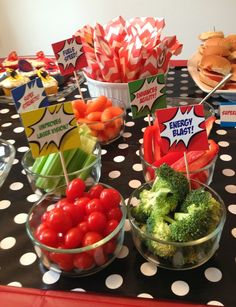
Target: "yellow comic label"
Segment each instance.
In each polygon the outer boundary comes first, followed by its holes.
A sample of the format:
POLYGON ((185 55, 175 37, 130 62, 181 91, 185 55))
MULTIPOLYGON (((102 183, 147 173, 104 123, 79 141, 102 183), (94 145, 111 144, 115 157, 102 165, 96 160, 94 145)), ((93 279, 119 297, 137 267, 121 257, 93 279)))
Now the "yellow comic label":
POLYGON ((80 146, 80 136, 78 131, 78 127, 74 115, 72 107, 71 102, 66 102, 26 112, 22 113, 21 114, 22 121, 25 129, 26 134, 33 157, 41 156, 60 151, 64 151, 70 149, 75 148, 80 146))

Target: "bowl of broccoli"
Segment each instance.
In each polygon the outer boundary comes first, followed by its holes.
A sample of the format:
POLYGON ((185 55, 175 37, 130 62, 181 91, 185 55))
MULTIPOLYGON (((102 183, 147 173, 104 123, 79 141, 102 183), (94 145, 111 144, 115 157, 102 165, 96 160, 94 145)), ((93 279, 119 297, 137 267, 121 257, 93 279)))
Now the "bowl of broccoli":
POLYGON ((157 175, 154 181, 145 183, 133 192, 128 201, 128 216, 131 227, 133 241, 137 249, 144 258, 160 267, 173 270, 185 270, 197 267, 209 260, 215 253, 218 248, 226 217, 226 211, 224 203, 220 196, 210 187, 200 182, 196 185, 191 185, 183 174, 174 170, 165 163, 157 171, 157 175), (197 186, 197 189, 190 188, 190 186, 197 186))

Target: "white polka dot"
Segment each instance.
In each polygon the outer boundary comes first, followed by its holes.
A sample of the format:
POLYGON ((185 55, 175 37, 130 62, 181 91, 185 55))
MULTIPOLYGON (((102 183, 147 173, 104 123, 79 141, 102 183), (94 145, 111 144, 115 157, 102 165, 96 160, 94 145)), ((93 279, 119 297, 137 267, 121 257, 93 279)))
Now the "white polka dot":
POLYGON ((132 112, 128 112, 127 114, 131 117, 132 117, 132 112))
POLYGON ((60 274, 56 272, 50 270, 46 272, 43 275, 42 279, 45 284, 52 284, 56 283, 59 279, 60 278, 60 274))
POLYGON ((125 149, 129 147, 129 145, 127 144, 122 144, 124 143, 118 145, 119 150, 120 149, 125 149))
POLYGON ((188 95, 188 93, 184 93, 179 95, 181 96, 179 97, 187 97, 188 95))
POLYGON ((125 157, 120 155, 121 156, 117 156, 112 160, 115 162, 119 163, 124 161, 125 159, 125 157))
POLYGON ((213 300, 211 302, 210 300, 207 304, 207 305, 216 306, 224 306, 221 302, 213 300))
POLYGON ((143 137, 141 140, 140 138, 138 142, 141 144, 143 144, 143 137))
POLYGON ((129 252, 129 250, 127 246, 122 246, 122 247, 118 255, 117 254, 117 258, 122 259, 128 256, 129 252))
POLYGON ((2 127, 8 127, 12 125, 12 123, 8 122, 9 123, 5 123, 0 126, 2 127))
POLYGON ((14 281, 15 282, 11 282, 6 285, 10 286, 17 287, 22 287, 22 284, 20 282, 14 281))
POLYGON ((128 127, 131 127, 135 125, 135 123, 131 121, 127 122, 124 124, 128 127))
POLYGON ((66 98, 64 97, 60 97, 62 98, 57 99, 57 102, 62 102, 66 100, 66 98))
POLYGON ((169 83, 165 85, 168 87, 173 87, 175 85, 173 83, 169 83))
POLYGON ((180 83, 186 84, 187 82, 188 84, 188 80, 181 80, 180 83))
POLYGON ((9 112, 11 110, 7 109, 4 109, 0 110, 1 115, 2 114, 5 114, 9 112))
POLYGON ((212 282, 217 282, 221 280, 222 276, 222 274, 220 270, 214 267, 209 267, 211 268, 206 269, 204 273, 205 276, 207 280, 211 281, 212 282))
POLYGON ((180 90, 188 90, 188 87, 184 86, 180 87, 180 90))
POLYGON ((168 75, 172 75, 176 73, 174 71, 170 71, 169 70, 168 75))
POLYGON ((24 213, 19 213, 21 214, 17 214, 14 218, 14 222, 17 224, 24 224, 26 222, 28 214, 24 213))
POLYGON ((218 142, 218 145, 222 147, 228 147, 229 145, 229 143, 225 141, 222 141, 218 142))
POLYGON ((88 90, 85 88, 80 88, 81 92, 86 92, 88 90))
POLYGON ((85 289, 81 288, 73 288, 75 289, 71 289, 70 291, 79 292, 86 292, 85 289))
POLYGON ((172 94, 173 92, 173 90, 166 90, 167 95, 168 94, 172 94))
POLYGON ((19 118, 19 114, 15 114, 10 117, 13 119, 18 119, 19 118))
POLYGON ((235 194, 236 192, 236 185, 227 185, 226 184, 225 189, 228 193, 235 194))
POLYGON ((141 271, 143 275, 148 276, 152 276, 156 274, 157 270, 157 266, 149 262, 146 262, 142 264, 140 268, 140 272, 141 271))
POLYGON ((189 285, 184 281, 178 280, 180 281, 176 281, 172 283, 171 288, 172 292, 176 295, 180 296, 184 296, 184 295, 188 294, 189 290, 189 285))
POLYGON ((23 153, 29 150, 29 147, 25 146, 21 146, 23 147, 20 147, 16 150, 19 152, 23 153))
POLYGON ((18 159, 14 159, 13 164, 14 165, 18 164, 19 162, 19 160, 18 159))
POLYGON ((14 128, 13 131, 15 133, 21 133, 25 130, 24 129, 23 127, 16 127, 18 128, 14 128))
POLYGON ((181 74, 181 77, 188 77, 190 75, 186 74, 181 74))
POLYGON ((78 99, 81 98, 81 95, 77 94, 73 96, 78 99))
POLYGON ((125 222, 125 223, 124 227, 125 231, 130 231, 131 230, 131 226, 129 221, 128 218, 125 222))
POLYGON ((32 202, 33 203, 39 200, 40 196, 36 194, 32 194, 30 195, 26 198, 28 202, 32 202))
POLYGON ((228 161, 232 160, 232 157, 230 155, 226 154, 222 154, 221 156, 220 154, 220 159, 223 161, 228 161))
POLYGON ((20 261, 19 259, 20 264, 25 266, 30 265, 36 261, 37 257, 37 255, 35 253, 29 252, 27 253, 26 253, 20 257, 20 261))
POLYGON ((23 170, 20 172, 24 175, 26 175, 26 171, 24 170, 23 170))
POLYGON ((222 129, 218 130, 215 132, 219 135, 223 135, 227 134, 227 131, 222 129))
POLYGON ((0 203, 0 210, 2 210, 8 208, 11 204, 12 203, 8 200, 1 200, 0 203))
POLYGON ((139 150, 138 150, 135 152, 138 157, 139 155, 139 150))
POLYGON ((17 191, 15 190, 19 190, 23 188, 23 183, 19 182, 15 182, 11 184, 9 188, 12 190, 17 191))
POLYGON ((202 91, 198 89, 199 90, 194 91, 197 93, 201 94, 202 92, 202 91))
POLYGON ((232 236, 236 238, 236 228, 234 228, 231 230, 231 234, 234 235, 232 236))
POLYGON ((105 282, 106 286, 110 289, 115 289, 119 288, 122 284, 123 283, 123 279, 121 275, 115 274, 113 274, 108 277, 107 277, 105 282))
POLYGON ((135 189, 139 187, 141 184, 142 183, 138 180, 134 180, 136 179, 129 181, 129 183, 128 183, 130 187, 135 189))
POLYGON ((14 143, 15 145, 15 140, 11 139, 7 140, 9 143, 13 145, 14 143))
POLYGON ((136 171, 142 171, 143 169, 142 168, 142 164, 140 163, 136 163, 138 164, 134 164, 132 167, 133 170, 136 171))
POLYGON ((0 243, 0 247, 3 249, 9 249, 13 247, 16 243, 16 239, 13 237, 7 237, 3 239, 0 243))
POLYGON ((107 152, 107 150, 103 149, 101 151, 101 155, 105 155, 107 152))
POLYGON ((111 171, 108 175, 109 175, 109 177, 114 179, 119 177, 121 174, 121 172, 116 170, 115 171, 111 171))
POLYGON ((175 77, 168 77, 167 80, 171 80, 170 81, 175 79, 173 78, 175 77))
POLYGON ((153 298, 153 296, 147 293, 141 293, 137 295, 137 297, 151 299, 153 298))
POLYGON ((228 206, 228 210, 233 214, 236 214, 236 204, 232 204, 228 206))
POLYGON ((235 171, 231 169, 226 169, 222 170, 223 175, 228 176, 234 176, 235 175, 235 171))
POLYGON ((215 123, 219 125, 221 122, 218 118, 217 120, 216 118, 215 123))
POLYGON ((129 132, 125 132, 121 135, 125 138, 130 138, 132 135, 133 134, 129 132))

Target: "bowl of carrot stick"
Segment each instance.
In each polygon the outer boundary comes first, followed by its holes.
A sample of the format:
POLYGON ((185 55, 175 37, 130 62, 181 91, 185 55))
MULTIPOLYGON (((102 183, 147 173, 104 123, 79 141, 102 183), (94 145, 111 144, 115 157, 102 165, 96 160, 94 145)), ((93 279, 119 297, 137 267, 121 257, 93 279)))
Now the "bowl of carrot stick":
POLYGON ((125 124, 126 110, 125 104, 121 101, 117 99, 104 96, 95 97, 84 99, 79 99, 72 101, 73 110, 79 126, 86 124, 89 128, 92 135, 96 137, 98 142, 102 145, 106 145, 117 140, 121 136, 124 131, 125 124))

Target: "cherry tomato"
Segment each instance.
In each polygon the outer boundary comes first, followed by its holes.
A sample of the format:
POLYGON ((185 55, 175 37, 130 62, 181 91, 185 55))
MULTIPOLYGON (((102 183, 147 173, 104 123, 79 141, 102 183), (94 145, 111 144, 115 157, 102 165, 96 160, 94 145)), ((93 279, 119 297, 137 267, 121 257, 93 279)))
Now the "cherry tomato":
POLYGON ((108 258, 106 254, 105 255, 103 248, 101 247, 97 247, 99 248, 95 248, 93 252, 93 257, 96 263, 96 264, 100 266, 105 264, 107 262, 108 258))
POLYGON ((121 197, 118 191, 112 188, 104 188, 100 195, 100 199, 103 205, 106 210, 110 210, 111 209, 119 206, 121 199, 121 197))
POLYGON ((40 224, 36 229, 34 233, 35 237, 38 238, 39 234, 44 230, 50 228, 47 222, 44 222, 40 224))
POLYGON ((71 206, 72 202, 69 202, 67 198, 63 198, 61 199, 56 203, 56 207, 58 208, 62 208, 66 205, 70 204, 71 206))
POLYGON ((111 240, 104 244, 103 248, 106 253, 109 254, 115 253, 114 252, 116 248, 116 241, 113 239, 111 239, 111 240))
MULTIPOLYGON (((61 253, 51 252, 49 256, 49 257, 54 263, 58 264, 61 269, 65 271, 69 271, 73 269, 74 267, 73 262, 74 256, 75 255, 66 253, 61 253)), ((59 248, 65 248, 64 246, 60 246, 59 248)))
POLYGON ((43 244, 52 247, 57 247, 58 245, 59 239, 58 241, 58 236, 57 232, 52 229, 47 228, 43 230, 38 234, 38 240, 43 244))
POLYGON ((107 223, 107 225, 104 231, 104 235, 106 236, 108 235, 115 230, 119 223, 117 220, 113 219, 111 221, 110 219, 107 223))
POLYGON ((90 188, 88 192, 88 195, 91 196, 89 197, 93 199, 94 198, 99 198, 101 193, 104 188, 101 184, 96 184, 90 188))
POLYGON ((48 217, 49 212, 46 211, 46 213, 45 211, 41 217, 41 221, 42 223, 46 221, 47 219, 47 215, 48 217))
POLYGON ((66 194, 67 198, 69 201, 73 201, 77 198, 82 197, 86 187, 85 183, 82 179, 78 178, 72 180, 69 184, 66 189, 66 194))
POLYGON ((88 226, 91 231, 95 231, 99 232, 105 229, 107 220, 105 214, 102 214, 104 213, 93 211, 95 212, 90 213, 88 217, 88 226))
POLYGON ((64 233, 69 230, 72 226, 72 221, 69 214, 62 209, 60 208, 55 208, 50 211, 49 212, 46 222, 49 224, 52 229, 59 233, 64 233))
POLYGON ((94 266, 94 261, 92 255, 89 254, 85 252, 83 252, 76 255, 75 254, 74 260, 73 262, 75 267, 80 269, 82 270, 92 268, 90 267, 94 266))
POLYGON ((113 208, 107 212, 107 216, 108 220, 110 220, 114 219, 118 221, 119 223, 122 217, 122 212, 120 208, 118 207, 115 208, 113 208))
POLYGON ((96 198, 92 199, 87 203, 86 208, 86 214, 90 215, 89 214, 96 211, 97 212, 104 212, 104 209, 100 199, 96 198))
POLYGON ((87 221, 83 221, 81 222, 77 225, 77 226, 81 233, 84 234, 88 232, 89 231, 88 222, 87 221))
POLYGON ((92 231, 88 231, 90 232, 87 232, 84 236, 82 240, 82 246, 88 246, 93 244, 101 240, 102 238, 101 234, 97 233, 99 232, 92 231))
POLYGON ((74 202, 74 206, 76 207, 78 218, 79 221, 78 222, 83 220, 84 215, 85 217, 86 211, 86 207, 88 203, 90 200, 90 198, 86 197, 82 197, 78 199, 74 202))
POLYGON ((80 246, 81 244, 82 239, 83 235, 81 231, 76 227, 69 229, 65 235, 64 241, 65 247, 66 248, 70 249, 72 248, 76 248, 80 246))

